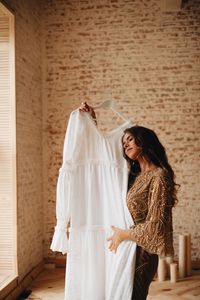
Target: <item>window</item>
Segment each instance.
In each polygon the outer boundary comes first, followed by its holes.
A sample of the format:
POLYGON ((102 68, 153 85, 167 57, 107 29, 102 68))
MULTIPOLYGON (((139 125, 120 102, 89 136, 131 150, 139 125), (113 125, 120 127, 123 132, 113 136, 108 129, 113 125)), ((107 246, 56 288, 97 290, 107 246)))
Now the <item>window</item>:
POLYGON ((17 221, 16 214, 16 135, 15 99, 15 64, 14 25, 14 16, 4 5, 0 3, 0 290, 14 278, 17 274, 17 268, 16 225, 17 221))

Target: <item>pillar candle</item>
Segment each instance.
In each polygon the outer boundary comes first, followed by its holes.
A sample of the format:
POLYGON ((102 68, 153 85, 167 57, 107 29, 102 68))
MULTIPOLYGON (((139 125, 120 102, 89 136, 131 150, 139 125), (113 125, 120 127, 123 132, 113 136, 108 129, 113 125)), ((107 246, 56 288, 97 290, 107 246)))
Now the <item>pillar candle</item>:
POLYGON ((177 264, 175 263, 170 263, 170 279, 171 283, 173 283, 177 282, 177 264))
POLYGON ((179 274, 180 278, 184 278, 186 275, 186 236, 181 234, 179 236, 179 255, 178 259, 179 269, 179 274))
POLYGON ((158 281, 161 282, 165 280, 166 278, 166 263, 165 258, 159 258, 158 269, 158 273, 157 271, 158 275, 158 281))
POLYGON ((191 234, 187 234, 186 236, 187 246, 186 253, 187 253, 186 268, 186 272, 187 276, 190 276, 191 274, 191 234))
POLYGON ((170 264, 173 263, 173 257, 171 256, 167 256, 165 260, 166 260, 166 270, 167 268, 166 273, 166 275, 169 279, 170 277, 170 264))

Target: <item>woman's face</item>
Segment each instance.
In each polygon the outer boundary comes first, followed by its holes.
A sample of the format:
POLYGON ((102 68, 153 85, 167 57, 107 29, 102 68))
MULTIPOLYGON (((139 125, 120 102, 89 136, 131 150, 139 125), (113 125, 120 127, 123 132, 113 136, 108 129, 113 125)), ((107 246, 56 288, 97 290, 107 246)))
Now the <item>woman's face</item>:
POLYGON ((140 155, 142 152, 142 151, 141 147, 137 146, 135 142, 134 137, 129 133, 125 133, 125 136, 124 134, 122 142, 125 154, 132 160, 137 160, 140 155))

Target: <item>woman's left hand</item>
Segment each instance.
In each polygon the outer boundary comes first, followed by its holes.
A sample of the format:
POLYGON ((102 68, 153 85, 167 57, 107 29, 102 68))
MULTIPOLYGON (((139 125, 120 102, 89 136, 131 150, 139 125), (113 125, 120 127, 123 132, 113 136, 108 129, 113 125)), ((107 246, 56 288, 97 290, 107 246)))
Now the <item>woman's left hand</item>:
POLYGON ((110 241, 109 249, 110 251, 114 251, 116 254, 117 249, 121 242, 127 239, 127 231, 116 227, 115 226, 111 226, 112 230, 114 231, 113 235, 107 238, 107 241, 110 241))

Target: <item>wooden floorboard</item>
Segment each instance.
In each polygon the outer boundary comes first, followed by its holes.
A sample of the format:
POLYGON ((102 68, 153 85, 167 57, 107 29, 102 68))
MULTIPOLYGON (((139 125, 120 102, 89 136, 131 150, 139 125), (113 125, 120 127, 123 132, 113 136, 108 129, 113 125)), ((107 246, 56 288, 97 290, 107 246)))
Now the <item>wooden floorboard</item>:
MULTIPOLYGON (((181 280, 173 284, 168 280, 164 282, 159 282, 156 280, 152 282, 149 293, 148 300, 200 300, 200 272, 195 272, 191 276, 181 280)), ((44 270, 36 279, 29 288, 33 291, 27 299, 32 300, 64 300, 64 284, 65 270, 62 268, 58 268, 54 270, 44 270)), ((126 300, 125 298, 121 300, 126 300)))

